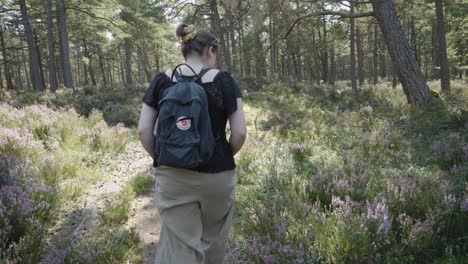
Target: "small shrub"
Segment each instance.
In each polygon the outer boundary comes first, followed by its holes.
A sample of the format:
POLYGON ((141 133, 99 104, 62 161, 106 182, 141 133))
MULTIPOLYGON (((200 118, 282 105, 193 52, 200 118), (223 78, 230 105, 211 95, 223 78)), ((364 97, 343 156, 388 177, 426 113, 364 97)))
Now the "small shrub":
POLYGON ((136 196, 138 196, 143 195, 148 193, 153 189, 155 182, 154 178, 150 176, 141 175, 137 175, 139 176, 134 177, 131 182, 132 189, 136 196))

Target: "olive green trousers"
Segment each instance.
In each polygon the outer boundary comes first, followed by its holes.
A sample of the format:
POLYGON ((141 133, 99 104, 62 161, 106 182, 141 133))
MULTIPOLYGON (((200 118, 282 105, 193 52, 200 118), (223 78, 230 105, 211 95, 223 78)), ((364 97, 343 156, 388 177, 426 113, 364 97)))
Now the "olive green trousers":
POLYGON ((156 178, 155 195, 155 204, 160 214, 162 223, 159 243, 157 249, 155 263, 160 264, 222 264, 227 244, 230 227, 232 223, 234 191, 237 180, 237 169, 215 173, 203 173, 190 170, 165 166, 154 167, 154 174, 156 178))

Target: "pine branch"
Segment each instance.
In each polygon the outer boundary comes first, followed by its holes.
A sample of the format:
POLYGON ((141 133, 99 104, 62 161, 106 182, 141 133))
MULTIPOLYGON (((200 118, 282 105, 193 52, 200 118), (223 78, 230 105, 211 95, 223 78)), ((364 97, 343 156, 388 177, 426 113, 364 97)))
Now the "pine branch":
POLYGON ((313 12, 298 18, 293 22, 289 28, 289 29, 283 38, 284 39, 286 39, 289 35, 296 24, 303 20, 307 18, 321 16, 328 15, 332 15, 339 16, 345 18, 359 18, 363 17, 374 16, 375 15, 373 11, 371 12, 357 13, 353 14, 334 11, 319 11, 317 12, 313 12))

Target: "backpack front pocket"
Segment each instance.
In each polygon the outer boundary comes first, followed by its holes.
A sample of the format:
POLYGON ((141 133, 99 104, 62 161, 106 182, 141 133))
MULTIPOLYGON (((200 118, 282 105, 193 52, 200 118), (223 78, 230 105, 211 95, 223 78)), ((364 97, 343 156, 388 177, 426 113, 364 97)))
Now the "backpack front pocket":
POLYGON ((200 137, 191 116, 185 116, 183 115, 178 117, 174 116, 170 116, 162 120, 162 127, 166 128, 161 133, 161 139, 166 142, 170 142, 176 144, 184 145, 188 142, 199 142, 200 137))
POLYGON ((191 168, 195 167, 199 164, 200 160, 199 150, 199 146, 198 142, 185 142, 184 144, 169 142, 161 142, 161 153, 159 163, 162 165, 164 165, 185 168, 191 168))

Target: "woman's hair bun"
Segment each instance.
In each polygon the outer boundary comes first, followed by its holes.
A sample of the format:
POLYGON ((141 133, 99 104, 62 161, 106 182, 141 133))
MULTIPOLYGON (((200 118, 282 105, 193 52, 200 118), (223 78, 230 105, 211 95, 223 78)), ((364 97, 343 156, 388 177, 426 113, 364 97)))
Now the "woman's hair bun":
POLYGON ((183 23, 179 25, 176 30, 176 35, 180 38, 182 43, 186 44, 187 43, 191 40, 195 38, 197 34, 197 31, 194 25, 190 24, 190 25, 183 23))

